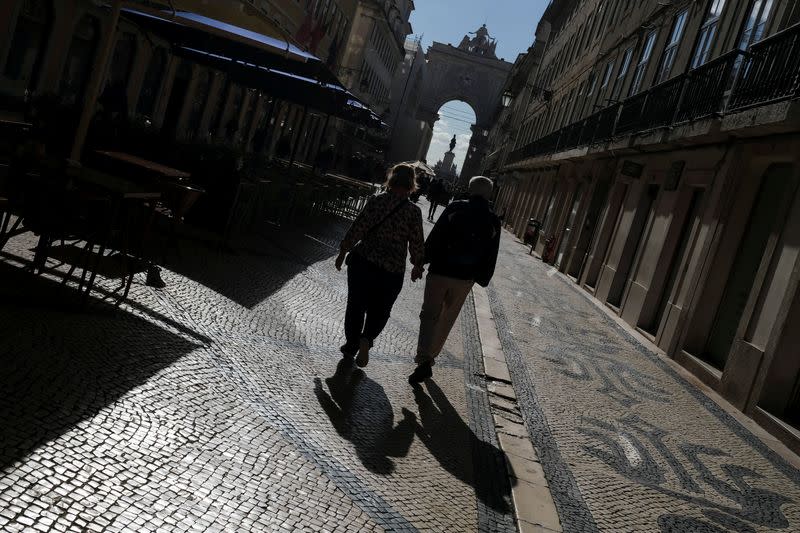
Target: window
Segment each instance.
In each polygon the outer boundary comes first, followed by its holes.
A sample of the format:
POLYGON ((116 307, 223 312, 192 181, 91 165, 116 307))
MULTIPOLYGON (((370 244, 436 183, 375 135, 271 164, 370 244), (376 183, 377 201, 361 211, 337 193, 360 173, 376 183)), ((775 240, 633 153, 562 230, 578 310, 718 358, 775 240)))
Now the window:
POLYGON ((75 103, 81 100, 85 92, 85 88, 91 68, 93 64, 98 43, 99 31, 99 21, 90 15, 84 15, 75 29, 70 46, 60 84, 59 93, 67 103, 75 103))
POLYGON ((596 76, 594 72, 592 72, 589 76, 588 83, 588 87, 587 96, 591 96, 594 92, 596 87, 596 76))
POLYGON ((709 12, 701 28, 698 36, 697 45, 691 61, 691 68, 696 68, 706 63, 710 56, 717 32, 720 18, 726 0, 715 0, 709 8, 709 12))
POLYGON ((619 70, 612 93, 611 101, 614 101, 618 99, 620 93, 629 69, 631 63, 633 51, 633 47, 629 47, 624 53, 621 61, 619 70))
POLYGON ((584 35, 584 39, 581 46, 581 51, 592 42, 591 36, 593 35, 594 26, 596 22, 594 12, 589 17, 588 21, 586 25, 586 31, 584 35))
POLYGON ((683 34, 686 24, 688 14, 688 10, 685 10, 676 15, 669 38, 666 44, 656 78, 655 84, 661 83, 670 77, 671 72, 683 34))
POLYGON ((744 51, 752 44, 762 39, 766 25, 768 19, 773 5, 773 0, 753 0, 750 6, 741 34, 739 42, 739 48, 744 51))
POLYGON ((645 38, 639 62, 635 69, 629 94, 633 95, 639 92, 641 88, 649 61, 653 50, 657 34, 657 31, 652 31, 645 38))
POLYGON ((600 3, 596 12, 592 29, 590 33, 590 41, 598 39, 601 31, 604 27, 605 17, 607 14, 606 6, 607 8, 607 3, 604 1, 600 3))
POLYGON ((606 65, 601 85, 601 90, 605 90, 609 83, 612 75, 615 62, 611 59, 606 65))
POLYGON ((145 116, 149 116, 153 113, 158 94, 160 90, 167 63, 167 54, 163 48, 157 48, 154 52, 152 56, 146 72, 139 98, 137 109, 137 114, 145 116))
POLYGON ((39 69, 47 43, 52 17, 52 11, 49 1, 39 0, 26 0, 21 7, 11 42, 11 46, 4 72, 6 78, 20 82, 19 87, 20 93, 35 87, 39 69))
POLYGON ((614 5, 610 5, 609 10, 606 27, 611 27, 615 20, 616 16, 618 13, 619 4, 620 0, 612 0, 614 5))
POLYGON ((587 97, 586 93, 587 85, 588 80, 586 80, 580 84, 579 87, 575 105, 570 121, 573 122, 581 119, 583 115, 585 106, 587 101, 587 97))

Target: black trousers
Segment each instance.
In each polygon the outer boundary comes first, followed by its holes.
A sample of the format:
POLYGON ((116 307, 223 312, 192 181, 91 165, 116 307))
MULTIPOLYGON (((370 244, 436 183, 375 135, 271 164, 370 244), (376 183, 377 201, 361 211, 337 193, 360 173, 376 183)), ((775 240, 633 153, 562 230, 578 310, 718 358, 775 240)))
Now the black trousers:
POLYGON ((372 343, 380 334, 386 326, 394 304, 402 288, 404 275, 389 272, 369 262, 357 254, 351 253, 349 257, 348 272, 348 298, 345 319, 345 325, 346 345, 353 349, 357 348, 361 338, 366 338, 372 343))
POLYGON ((435 201, 431 201, 430 204, 428 216, 428 219, 432 219, 434 217, 439 204, 435 201))

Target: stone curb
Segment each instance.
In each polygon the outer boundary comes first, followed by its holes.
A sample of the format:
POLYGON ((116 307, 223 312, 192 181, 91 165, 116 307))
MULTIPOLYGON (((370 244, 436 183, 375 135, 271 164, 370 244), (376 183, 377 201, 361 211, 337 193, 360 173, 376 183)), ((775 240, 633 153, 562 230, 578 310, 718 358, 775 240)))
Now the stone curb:
POLYGON ((559 533, 563 531, 558 514, 537 453, 530 441, 517 405, 517 399, 490 307, 488 296, 484 288, 476 286, 473 293, 484 362, 485 376, 493 416, 501 448, 505 455, 509 477, 511 482, 514 513, 520 533, 559 533))

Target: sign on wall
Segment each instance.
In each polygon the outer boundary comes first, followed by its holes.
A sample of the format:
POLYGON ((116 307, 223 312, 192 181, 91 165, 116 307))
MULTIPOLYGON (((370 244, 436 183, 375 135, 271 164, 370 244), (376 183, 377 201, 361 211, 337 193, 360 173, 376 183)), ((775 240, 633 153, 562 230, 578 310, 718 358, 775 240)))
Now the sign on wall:
POLYGON ((621 171, 620 171, 622 175, 637 179, 640 178, 643 172, 643 165, 630 161, 625 160, 622 165, 621 171))

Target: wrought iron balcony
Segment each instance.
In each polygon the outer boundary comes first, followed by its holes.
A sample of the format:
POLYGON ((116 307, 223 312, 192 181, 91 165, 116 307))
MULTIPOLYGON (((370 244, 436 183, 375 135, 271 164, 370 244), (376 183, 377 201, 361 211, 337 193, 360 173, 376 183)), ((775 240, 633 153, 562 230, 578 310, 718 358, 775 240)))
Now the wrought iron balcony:
POLYGON ((739 50, 734 50, 689 72, 684 91, 684 95, 677 116, 677 122, 683 122, 721 114, 724 108, 726 92, 730 89, 733 83, 735 66, 741 59, 743 52, 739 50))
POLYGON ((599 114, 598 125, 593 138, 594 143, 611 139, 613 137, 616 124, 622 104, 618 103, 602 110, 599 114))
POLYGON ((641 129, 641 124, 644 114, 647 97, 647 92, 642 92, 623 101, 617 122, 615 128, 615 134, 623 134, 635 132, 641 129))
POLYGON ((800 24, 790 28, 752 45, 738 68, 738 76, 728 108, 733 111, 800 96, 800 24))
POLYGON ((568 150, 576 147, 580 145, 581 136, 585 120, 571 124, 562 129, 562 134, 557 149, 560 150, 568 150))
POLYGON ((650 130, 775 102, 800 97, 800 23, 790 28, 755 44, 746 52, 734 50, 704 65, 678 76, 539 139, 517 150, 510 155, 509 162, 514 163, 524 159, 572 149, 650 130))
POLYGON ((640 125, 640 131, 666 126, 675 122, 675 117, 681 103, 681 98, 685 87, 686 75, 679 75, 650 89, 647 94, 647 98, 643 115, 640 125))

